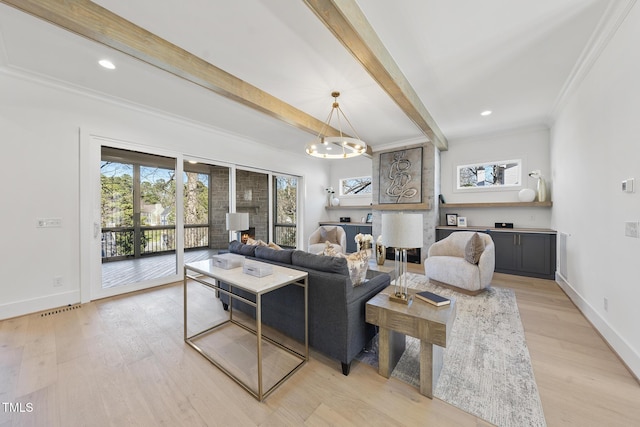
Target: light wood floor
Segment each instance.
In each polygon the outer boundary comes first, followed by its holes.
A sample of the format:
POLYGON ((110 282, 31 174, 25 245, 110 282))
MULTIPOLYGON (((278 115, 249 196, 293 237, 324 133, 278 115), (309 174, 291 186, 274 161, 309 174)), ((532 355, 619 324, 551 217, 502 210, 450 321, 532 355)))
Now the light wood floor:
MULTIPOLYGON (((126 285, 152 279, 175 275, 178 270, 176 258, 176 254, 156 255, 133 259, 126 259, 115 261, 106 262, 102 264, 102 288, 109 288, 126 285)), ((192 262, 207 259, 218 253, 219 249, 198 249, 185 251, 183 257, 184 263, 192 262)))
MULTIPOLYGON (((354 361, 349 377, 341 375, 339 363, 312 351, 310 362, 260 404, 256 400, 183 342, 182 285, 176 284, 132 294, 101 300, 48 315, 34 314, 0 322, 0 402, 21 403, 24 412, 10 412, 4 403, 0 407, 0 426, 186 426, 379 425, 484 426, 488 424, 437 399, 429 400, 412 387, 395 379, 384 379, 370 366, 354 361)), ((640 386, 554 282, 496 274, 493 285, 514 288, 548 426, 640 426, 640 386)), ((211 290, 202 289, 197 300, 191 318, 197 327, 224 315, 211 290)))

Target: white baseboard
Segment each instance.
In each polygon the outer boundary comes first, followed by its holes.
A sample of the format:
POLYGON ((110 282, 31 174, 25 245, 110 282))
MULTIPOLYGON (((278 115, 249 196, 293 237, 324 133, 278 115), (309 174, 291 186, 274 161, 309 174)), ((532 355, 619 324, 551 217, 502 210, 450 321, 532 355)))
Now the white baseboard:
POLYGON ((556 272, 556 282, 569 297, 587 319, 594 327, 613 350, 622 360, 629 370, 632 372, 636 379, 640 378, 640 355, 634 351, 624 338, 620 336, 598 312, 571 286, 560 273, 556 272))
POLYGON ((80 292, 76 290, 47 296, 0 305, 0 320, 2 320, 60 307, 75 304, 80 302, 80 292))

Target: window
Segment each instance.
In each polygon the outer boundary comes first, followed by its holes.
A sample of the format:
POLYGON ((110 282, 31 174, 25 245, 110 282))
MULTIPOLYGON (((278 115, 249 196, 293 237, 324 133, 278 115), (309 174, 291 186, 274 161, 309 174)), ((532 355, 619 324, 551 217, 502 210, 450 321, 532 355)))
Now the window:
POLYGON ((516 160, 499 161, 465 165, 461 165, 457 167, 457 183, 456 190, 477 189, 495 189, 499 188, 520 186, 522 181, 521 176, 522 163, 520 159, 516 160))
POLYGON ((273 175, 274 207, 273 241, 282 247, 293 248, 297 247, 297 212, 298 194, 297 190, 298 184, 298 178, 290 176, 283 176, 273 175))
POLYGON ((340 196, 361 196, 365 195, 370 196, 372 193, 372 180, 371 176, 367 176, 363 177, 355 177, 340 179, 340 196))

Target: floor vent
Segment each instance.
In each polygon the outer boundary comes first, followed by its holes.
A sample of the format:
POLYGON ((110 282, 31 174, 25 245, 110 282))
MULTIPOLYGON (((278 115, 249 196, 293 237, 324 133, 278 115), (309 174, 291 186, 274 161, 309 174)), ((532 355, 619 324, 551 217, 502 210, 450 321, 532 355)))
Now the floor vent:
POLYGON ((60 308, 47 312, 41 314, 41 317, 46 317, 62 313, 81 308, 82 307, 79 303, 75 305, 68 305, 70 306, 60 308))
POLYGON ((569 234, 562 232, 559 235, 559 246, 558 250, 559 266, 559 272, 566 282, 570 279, 568 277, 567 258, 567 246, 569 234))

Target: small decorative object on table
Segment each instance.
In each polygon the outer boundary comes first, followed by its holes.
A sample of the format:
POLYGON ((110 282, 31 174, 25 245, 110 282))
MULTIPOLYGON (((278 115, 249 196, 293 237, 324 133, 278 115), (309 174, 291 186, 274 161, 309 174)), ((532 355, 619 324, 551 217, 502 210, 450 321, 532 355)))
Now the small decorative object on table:
POLYGON ((257 277, 262 277, 267 276, 273 274, 273 266, 269 264, 265 263, 257 262, 245 261, 243 265, 243 273, 257 277))
POLYGON ((457 220, 457 226, 460 227, 467 227, 467 218, 465 217, 458 217, 457 220))
POLYGON ((383 265, 385 261, 386 257, 386 248, 382 243, 382 237, 381 235, 377 238, 376 245, 376 261, 378 265, 383 265))
POLYGON ((447 213, 446 216, 446 225, 449 226, 457 226, 457 214, 453 213, 447 213))
POLYGON ((446 305, 451 303, 450 299, 428 291, 423 291, 415 294, 415 297, 422 300, 427 302, 436 306, 441 306, 446 305))

